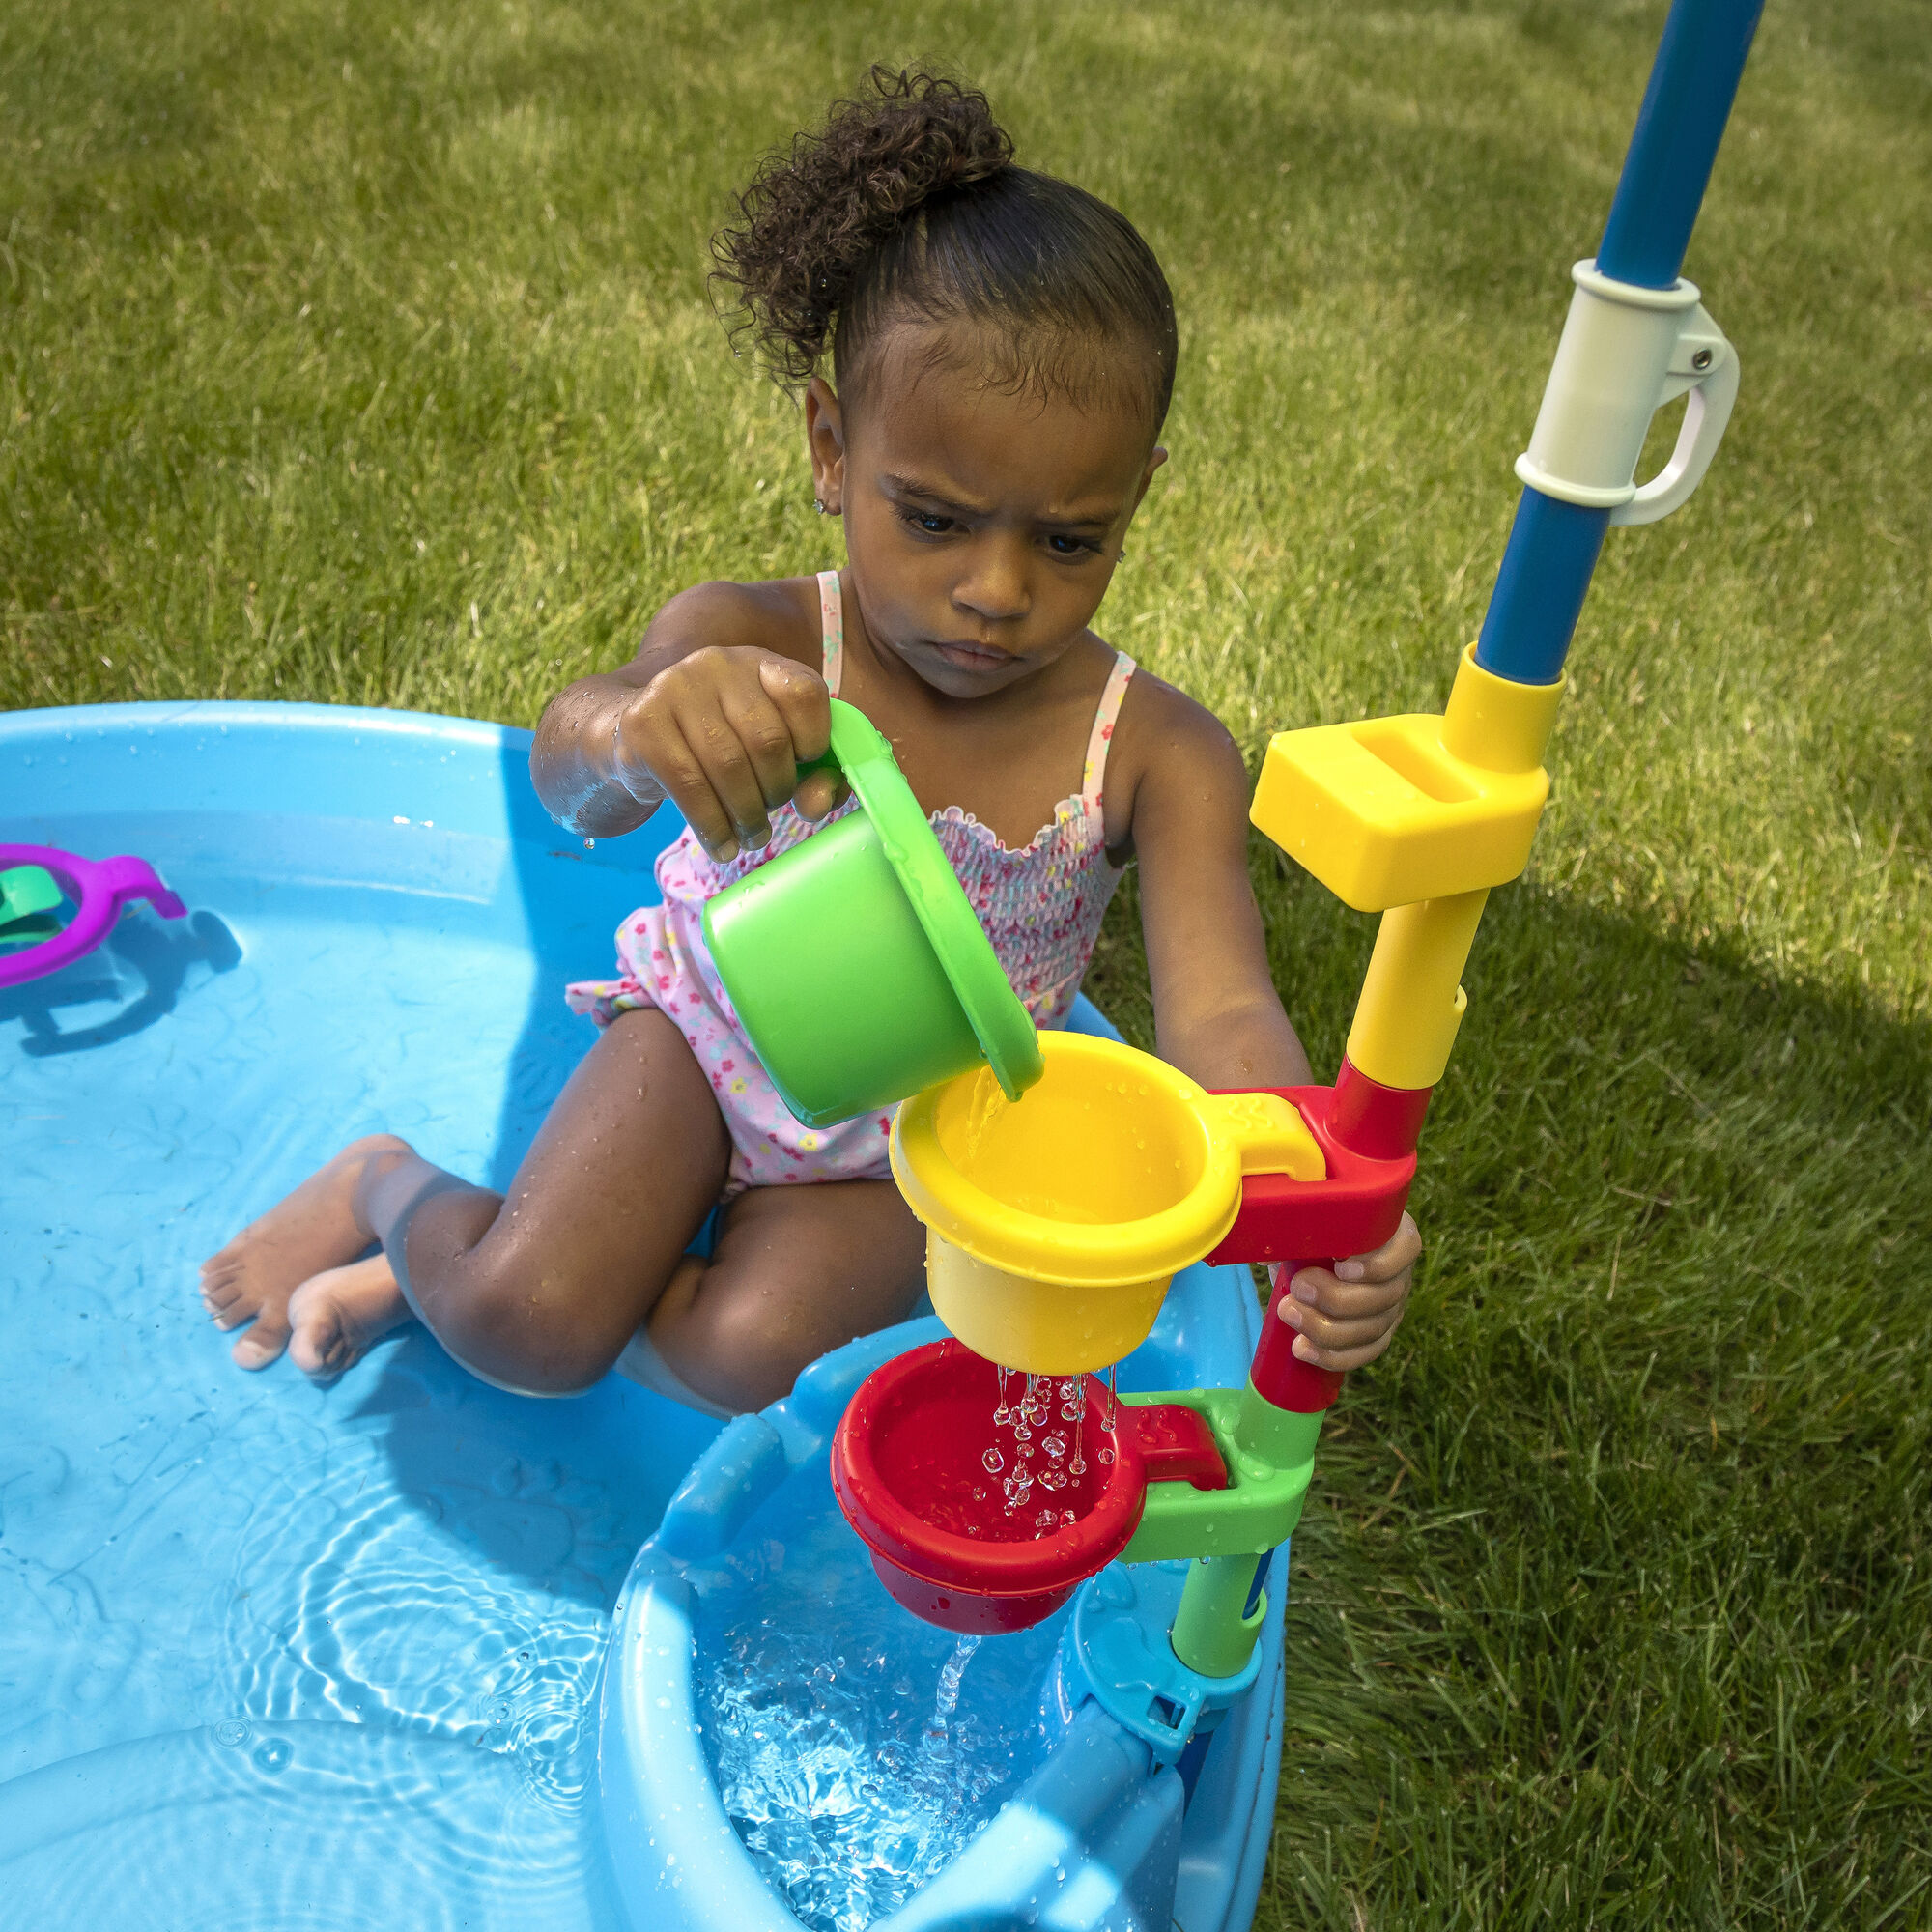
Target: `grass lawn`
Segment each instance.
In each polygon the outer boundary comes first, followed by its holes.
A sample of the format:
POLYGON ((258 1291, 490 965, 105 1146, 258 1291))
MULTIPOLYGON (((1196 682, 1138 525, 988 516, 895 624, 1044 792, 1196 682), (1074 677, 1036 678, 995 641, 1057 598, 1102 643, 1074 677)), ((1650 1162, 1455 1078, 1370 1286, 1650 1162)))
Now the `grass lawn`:
MULTIPOLYGON (((828 560, 791 407, 729 355, 703 298, 704 240, 749 164, 877 58, 937 54, 985 84, 1030 159, 1118 200, 1163 255, 1180 303, 1184 353, 1163 469, 1101 621, 1117 640, 1215 707, 1252 751, 1285 724, 1438 705, 1492 582, 1575 257, 1592 253, 1664 11, 1655 0, 1484 0, 1339 9, 1314 0, 958 1, 923 14, 851 1, 68 0, 0 10, 0 704, 253 696, 421 707, 529 723, 564 680, 621 656, 658 602, 697 578, 802 572, 828 560)), ((1264 1927, 1911 1927, 1932 1922, 1932 39, 1922 0, 1772 1, 1687 267, 1741 351, 1745 385, 1729 440, 1701 495, 1660 528, 1613 533, 1579 630, 1533 872, 1494 899, 1468 974, 1471 1012, 1431 1124, 1417 1207, 1431 1251, 1403 1337, 1339 1410, 1296 1556, 1289 1738, 1264 1927)), ((1332 1071, 1371 933, 1258 840, 1253 861, 1288 1007, 1332 1071)), ((1145 1038, 1145 984, 1129 892, 1108 927, 1092 990, 1145 1038)))

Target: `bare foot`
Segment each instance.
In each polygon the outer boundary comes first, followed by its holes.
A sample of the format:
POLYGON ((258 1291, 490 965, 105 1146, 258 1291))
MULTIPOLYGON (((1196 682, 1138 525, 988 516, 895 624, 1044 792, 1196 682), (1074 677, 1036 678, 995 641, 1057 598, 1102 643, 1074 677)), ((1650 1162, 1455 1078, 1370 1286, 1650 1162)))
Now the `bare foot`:
POLYGON ((278 1357, 290 1341, 290 1296, 308 1279, 355 1261, 371 1245, 370 1230, 358 1224, 354 1206, 357 1182, 372 1156, 412 1152, 406 1142, 389 1134, 358 1139, 201 1266, 201 1293, 212 1320, 224 1330, 251 1321, 254 1325, 235 1345, 232 1357, 242 1369, 260 1369, 278 1357))
POLYGON ((307 1375, 318 1379, 332 1379, 359 1359, 376 1339, 412 1318, 385 1254, 381 1254, 318 1273, 299 1285, 288 1301, 287 1318, 293 1336, 289 1350, 292 1361, 307 1375))

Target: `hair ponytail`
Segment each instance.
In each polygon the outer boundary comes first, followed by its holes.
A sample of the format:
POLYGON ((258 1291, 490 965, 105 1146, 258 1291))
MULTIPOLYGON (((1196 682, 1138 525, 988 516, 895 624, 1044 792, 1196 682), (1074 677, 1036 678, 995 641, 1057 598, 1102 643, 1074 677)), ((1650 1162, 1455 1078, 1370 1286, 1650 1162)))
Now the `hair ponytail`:
POLYGON ((943 76, 872 67, 858 98, 835 104, 825 126, 765 159, 738 200, 741 219, 714 237, 715 280, 735 289, 742 313, 733 332, 751 331, 772 375, 789 386, 803 383, 833 354, 841 386, 849 385, 866 343, 887 320, 941 321, 965 315, 986 326, 988 344, 1015 386, 1092 387, 1096 372, 1094 349, 1108 349, 1107 367, 1118 368, 1124 348, 1157 424, 1171 392, 1177 348, 1172 298, 1152 251, 1123 215, 1074 185, 1014 165, 1012 145, 982 94, 943 76))

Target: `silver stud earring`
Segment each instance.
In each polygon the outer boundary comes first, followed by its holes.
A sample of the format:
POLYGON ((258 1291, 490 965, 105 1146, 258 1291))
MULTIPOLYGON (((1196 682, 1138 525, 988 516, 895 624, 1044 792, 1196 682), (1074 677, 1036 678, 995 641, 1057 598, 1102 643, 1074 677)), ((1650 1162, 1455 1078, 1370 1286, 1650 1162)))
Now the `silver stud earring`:
POLYGON ((821 498, 814 497, 812 507, 816 513, 822 516, 826 513, 826 505, 821 498))

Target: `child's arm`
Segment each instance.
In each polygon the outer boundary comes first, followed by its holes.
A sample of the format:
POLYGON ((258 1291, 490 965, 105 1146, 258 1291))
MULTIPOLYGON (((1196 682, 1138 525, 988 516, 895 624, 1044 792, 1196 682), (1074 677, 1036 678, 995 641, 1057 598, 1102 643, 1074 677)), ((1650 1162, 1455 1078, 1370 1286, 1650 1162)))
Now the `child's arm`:
MULTIPOLYGON (((1132 840, 1139 858, 1142 911, 1156 1023, 1156 1043, 1160 1056, 1209 1089, 1293 1086, 1311 1082, 1310 1065, 1269 978, 1264 928, 1247 869, 1249 780, 1237 748, 1218 720, 1178 693, 1150 680, 1135 733, 1145 746, 1132 806, 1132 840)), ((1354 1369, 1381 1354, 1402 1319, 1421 1240, 1406 1214, 1399 1231, 1380 1250, 1340 1263, 1334 1271, 1309 1267, 1296 1272, 1282 1312, 1298 1330, 1294 1353, 1330 1370, 1354 1369)))
POLYGON ((577 680, 550 702, 539 724, 531 752, 531 776, 539 796, 557 822, 589 837, 614 837, 640 826, 668 794, 719 859, 769 840, 768 810, 792 795, 804 816, 821 818, 837 800, 837 781, 827 773, 798 784, 796 765, 823 753, 829 739, 828 693, 818 670, 818 606, 811 579, 752 584, 709 582, 680 593, 659 611, 630 665, 577 680))

